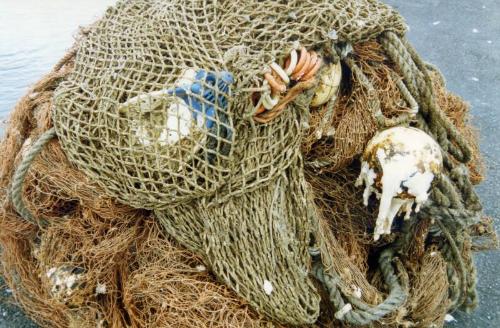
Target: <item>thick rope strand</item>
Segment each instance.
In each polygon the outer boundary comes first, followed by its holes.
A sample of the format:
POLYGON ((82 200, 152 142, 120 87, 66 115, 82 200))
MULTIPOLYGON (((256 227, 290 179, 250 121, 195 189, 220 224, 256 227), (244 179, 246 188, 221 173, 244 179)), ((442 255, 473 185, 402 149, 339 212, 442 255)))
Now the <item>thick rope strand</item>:
MULTIPOLYGON (((37 225, 37 221, 32 213, 26 206, 23 199, 23 189, 25 178, 30 167, 36 157, 42 150, 46 144, 56 136, 55 128, 51 128, 42 134, 39 138, 24 155, 14 174, 12 182, 11 191, 10 195, 15 209, 25 220, 37 225)), ((45 220, 41 220, 42 225, 45 220)))
POLYGON ((335 315, 336 319, 348 322, 355 325, 367 325, 381 319, 388 314, 397 310, 405 301, 407 297, 407 292, 401 287, 392 264, 394 257, 394 249, 386 249, 381 254, 379 260, 379 266, 382 272, 384 279, 390 290, 389 294, 383 302, 375 306, 366 303, 361 300, 354 297, 345 297, 350 301, 346 304, 339 287, 339 283, 342 279, 334 272, 325 273, 323 265, 319 260, 313 267, 313 274, 325 287, 328 292, 330 300, 337 311, 335 315))
POLYGON ((403 75, 407 84, 409 90, 415 98, 419 99, 422 105, 422 112, 424 116, 428 116, 425 121, 431 122, 431 130, 438 141, 445 150, 450 152, 457 160, 466 163, 470 160, 472 151, 466 140, 457 129, 445 115, 436 103, 431 80, 428 71, 427 66, 418 55, 415 50, 406 39, 402 39, 394 33, 388 32, 383 34, 380 40, 390 58, 394 61, 403 75))

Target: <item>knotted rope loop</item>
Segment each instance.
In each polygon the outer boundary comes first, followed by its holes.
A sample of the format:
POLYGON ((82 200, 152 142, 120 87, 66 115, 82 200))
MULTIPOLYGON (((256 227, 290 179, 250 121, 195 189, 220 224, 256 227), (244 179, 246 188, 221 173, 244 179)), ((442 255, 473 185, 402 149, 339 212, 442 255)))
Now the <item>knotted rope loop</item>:
POLYGON ((321 282, 328 292, 330 300, 337 311, 335 316, 338 320, 342 320, 355 325, 367 325, 381 319, 388 314, 397 310, 405 301, 407 297, 407 292, 401 285, 392 263, 394 259, 395 250, 391 248, 383 250, 379 258, 379 266, 385 282, 388 286, 390 290, 389 294, 383 302, 375 306, 364 302, 360 299, 352 296, 342 295, 339 285, 341 279, 334 271, 326 272, 322 262, 318 260, 313 266, 313 275, 321 282))

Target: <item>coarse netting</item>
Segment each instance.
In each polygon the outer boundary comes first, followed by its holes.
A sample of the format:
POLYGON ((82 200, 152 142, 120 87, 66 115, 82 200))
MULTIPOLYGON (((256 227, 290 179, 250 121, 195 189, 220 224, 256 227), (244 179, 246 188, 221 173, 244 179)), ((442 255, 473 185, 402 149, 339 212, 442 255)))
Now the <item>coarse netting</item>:
POLYGON ((439 71, 420 62, 402 36, 405 28, 401 17, 390 8, 373 0, 347 1, 225 1, 221 2, 121 1, 86 31, 70 54, 18 104, 10 120, 8 132, 0 150, 5 158, 0 167, 0 237, 3 275, 24 309, 42 326, 73 327, 99 326, 254 327, 312 323, 320 327, 361 325, 386 326, 442 326, 446 312, 462 306, 471 310, 477 303, 471 251, 494 246, 494 242, 477 244, 475 236, 490 240, 495 237, 491 219, 476 220, 481 211, 462 163, 468 166, 474 183, 481 181, 481 161, 474 133, 467 118, 468 105, 447 91, 439 71), (362 191, 353 185, 360 168, 357 159, 375 132, 389 125, 415 124, 435 137, 448 154, 445 175, 433 190, 431 205, 411 222, 396 222, 392 236, 373 242, 374 208, 362 206, 362 191), (283 113, 266 125, 252 121, 255 109, 252 96, 259 88, 265 67, 272 61, 282 62, 297 42, 332 62, 341 60, 344 78, 336 101, 310 110, 311 89, 292 100, 283 113), (12 187, 19 184, 15 173, 32 153, 30 149, 53 123, 59 140, 51 141, 33 161, 20 191, 38 226, 24 221, 12 187), (447 119, 470 140, 470 155, 455 130, 446 125, 447 119), (415 117, 408 115, 416 109, 422 111, 415 117))
POLYGON ((182 248, 165 236, 158 222, 149 211, 136 209, 116 202, 68 162, 58 142, 51 142, 35 161, 26 180, 24 191, 27 206, 36 216, 46 218, 51 224, 44 229, 21 221, 7 198, 7 187, 10 183, 12 171, 30 142, 50 125, 50 112, 54 89, 73 68, 72 62, 57 69, 34 87, 30 94, 23 98, 12 114, 6 136, 1 145, 1 150, 5 157, 1 164, 1 189, 2 209, 0 213, 2 260, 2 274, 25 311, 40 325, 50 327, 92 327, 153 326, 202 327, 209 323, 215 327, 267 327, 268 322, 252 310, 226 287, 216 282, 198 257, 182 248))
POLYGON ((93 26, 79 46, 74 70, 55 92, 54 125, 69 160, 120 201, 138 208, 154 209, 171 235, 184 245, 205 256, 215 273, 255 307, 279 320, 297 324, 315 322, 319 309, 319 299, 308 277, 309 226, 305 198, 304 179, 300 174, 300 138, 308 101, 296 101, 285 114, 270 124, 255 127, 250 124, 247 116, 254 110, 249 89, 259 85, 263 68, 272 60, 283 61, 289 49, 297 42, 308 49, 313 47, 325 58, 331 53, 332 30, 342 41, 357 41, 370 38, 386 30, 404 33, 404 25, 399 15, 390 8, 375 1, 313 2, 235 1, 211 2, 122 1, 108 10, 105 16, 93 26))
POLYGON ((63 146, 70 160, 118 199, 135 207, 161 209, 202 196, 210 195, 225 188, 224 194, 242 193, 279 175, 294 160, 284 155, 295 150, 300 133, 295 125, 284 119, 264 127, 252 128, 244 117, 253 110, 250 94, 246 89, 259 86, 263 69, 273 60, 283 60, 296 41, 307 48, 324 48, 325 55, 331 51, 331 38, 327 35, 335 29, 339 40, 353 42, 371 38, 386 30, 404 33, 404 23, 398 14, 389 7, 373 0, 355 1, 169 1, 121 1, 106 12, 105 16, 89 29, 87 37, 81 42, 75 62, 75 71, 59 86, 55 96, 54 123, 63 146), (185 86, 185 98, 173 96, 167 92, 185 86), (204 70, 206 74, 197 75, 188 70, 204 70), (219 72, 231 72, 230 77, 219 72))

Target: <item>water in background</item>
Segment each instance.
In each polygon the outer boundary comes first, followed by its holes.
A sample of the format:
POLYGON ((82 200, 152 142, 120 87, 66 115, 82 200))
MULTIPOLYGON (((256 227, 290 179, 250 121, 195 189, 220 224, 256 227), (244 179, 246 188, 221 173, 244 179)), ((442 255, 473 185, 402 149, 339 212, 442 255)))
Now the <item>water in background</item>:
POLYGON ((33 84, 49 71, 73 44, 74 36, 78 30, 78 27, 87 25, 99 18, 107 7, 117 0, 0 0, 0 137, 3 135, 9 114, 17 101, 28 89, 33 84))

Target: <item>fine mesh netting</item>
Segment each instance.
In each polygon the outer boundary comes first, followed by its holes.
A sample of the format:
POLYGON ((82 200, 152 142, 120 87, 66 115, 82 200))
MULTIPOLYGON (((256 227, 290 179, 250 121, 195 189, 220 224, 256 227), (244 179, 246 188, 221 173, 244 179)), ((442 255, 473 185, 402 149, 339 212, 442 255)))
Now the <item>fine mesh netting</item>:
POLYGON ((179 327, 263 327, 287 325, 326 327, 370 325, 374 327, 443 326, 445 314, 460 307, 471 311, 477 304, 472 251, 496 246, 492 220, 483 218, 472 184, 482 180, 482 167, 475 134, 468 121, 466 102, 447 91, 442 77, 435 68, 422 62, 403 36, 406 28, 401 17, 389 7, 373 0, 317 1, 121 1, 82 34, 75 47, 16 107, 0 149, 6 158, 0 165, 0 242, 2 249, 2 272, 20 304, 43 326, 70 327, 174 326, 179 327), (379 130, 395 125, 416 125, 437 140, 445 153, 445 172, 433 188, 430 203, 409 221, 396 220, 392 234, 374 242, 375 207, 362 205, 362 191, 354 183, 360 169, 359 157, 372 136, 379 130), (256 120, 256 96, 265 91, 263 77, 273 62, 286 67, 287 57, 300 46, 322 59, 318 76, 332 63, 341 64, 342 78, 336 99, 314 109, 310 106, 320 79, 315 75, 304 89, 298 80, 288 85, 283 110, 266 123, 256 120), (53 124, 59 140, 50 141, 37 157, 32 154, 53 124), (30 159, 31 165, 24 180, 17 175, 30 159), (22 220, 33 217, 35 225, 22 220), (460 135, 467 135, 467 146, 460 135), (21 199, 27 208, 18 207, 21 199))

